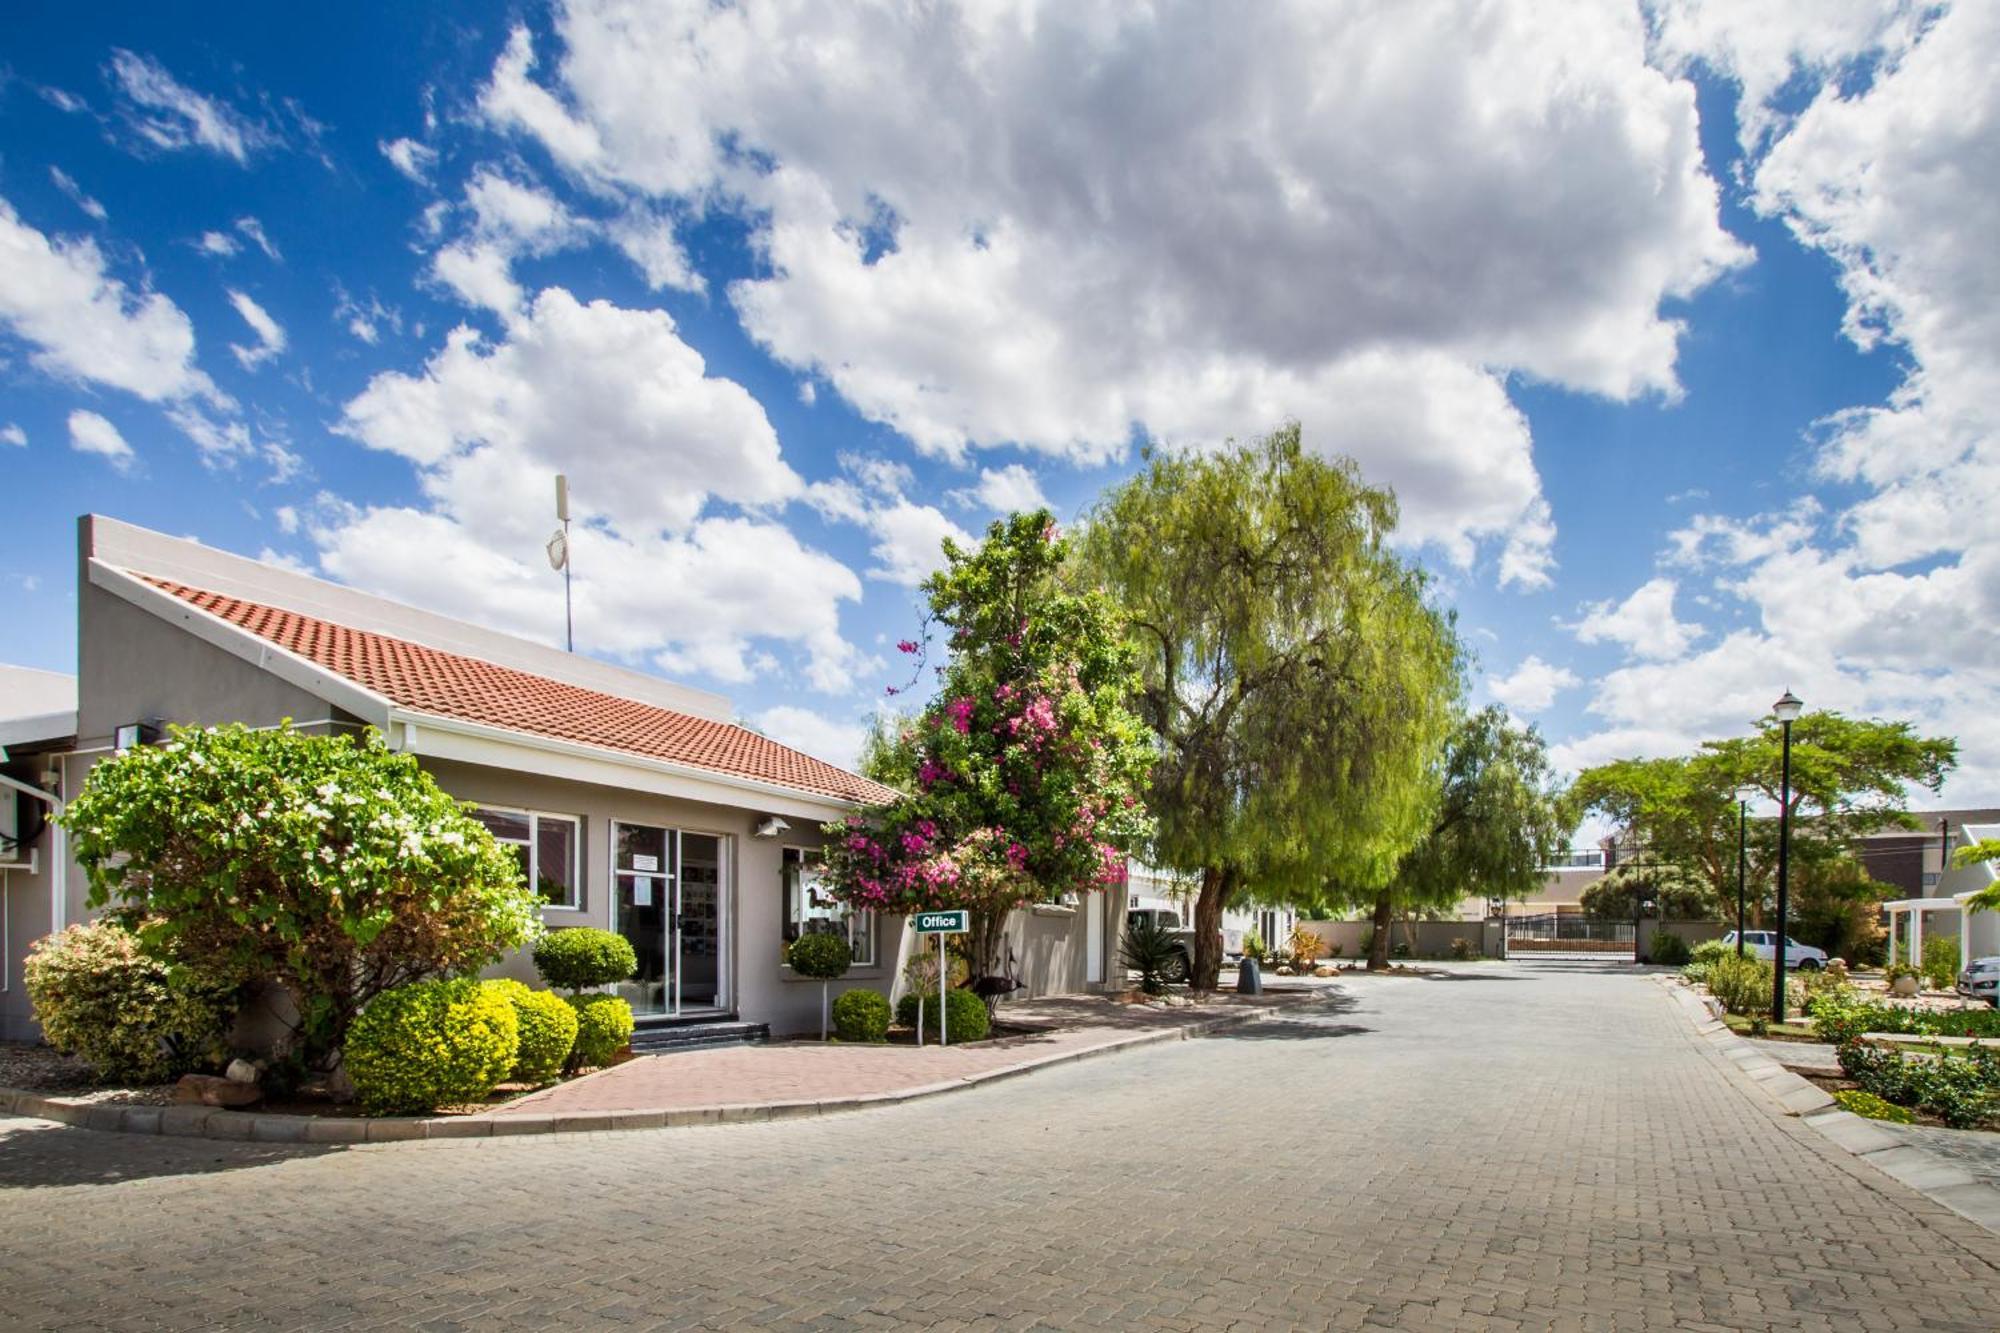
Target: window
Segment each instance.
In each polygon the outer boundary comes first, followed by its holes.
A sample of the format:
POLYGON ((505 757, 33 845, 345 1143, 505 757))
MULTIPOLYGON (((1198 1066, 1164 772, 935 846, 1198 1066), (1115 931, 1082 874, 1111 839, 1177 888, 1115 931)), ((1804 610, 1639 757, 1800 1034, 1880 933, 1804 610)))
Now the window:
POLYGON ((481 807, 471 812, 500 842, 509 846, 517 856, 525 881, 536 888, 547 907, 575 910, 582 907, 581 843, 581 821, 573 816, 481 807))
POLYGON ((809 932, 838 934, 847 940, 856 966, 874 966, 874 913, 867 911, 853 912, 824 889, 817 850, 791 847, 783 848, 783 873, 785 904, 783 939, 786 946, 809 932))

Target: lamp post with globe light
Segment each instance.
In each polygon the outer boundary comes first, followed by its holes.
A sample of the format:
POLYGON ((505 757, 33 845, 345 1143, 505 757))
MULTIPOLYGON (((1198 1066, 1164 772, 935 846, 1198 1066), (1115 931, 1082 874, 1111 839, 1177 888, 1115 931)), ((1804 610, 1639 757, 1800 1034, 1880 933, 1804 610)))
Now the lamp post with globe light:
POLYGON ((1772 707, 1782 730, 1781 792, 1777 882, 1777 917, 1774 950, 1774 991, 1772 1021, 1781 1025, 1785 1020, 1785 991, 1788 939, 1788 864, 1790 805, 1791 730, 1793 722, 1801 715, 1803 704, 1788 689, 1772 707))

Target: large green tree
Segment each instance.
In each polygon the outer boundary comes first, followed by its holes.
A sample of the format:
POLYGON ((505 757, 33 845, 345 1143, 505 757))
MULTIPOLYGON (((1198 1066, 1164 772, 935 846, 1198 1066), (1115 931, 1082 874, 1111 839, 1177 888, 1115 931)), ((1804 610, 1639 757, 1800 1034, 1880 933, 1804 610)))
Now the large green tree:
MULTIPOLYGON (((970 955, 980 973, 997 973, 1003 926, 1012 909, 1117 881, 1129 849, 1141 844, 1152 828, 1141 798, 1153 751, 1144 725, 1128 705, 1139 682, 1134 656, 1115 607, 1100 593, 1076 590, 1057 577, 1069 550, 1047 510, 997 521, 975 551, 945 545, 946 566, 925 583, 931 625, 942 634, 946 653, 933 696, 917 717, 877 727, 865 758, 871 774, 903 790, 901 798, 827 829, 836 836, 825 854, 828 885, 837 896, 858 907, 894 912, 963 907, 974 913, 970 955)), ((900 646, 916 656, 921 679, 925 644, 912 640, 900 646)))
POLYGON ((1152 452, 1142 473, 1109 491, 1088 516, 1081 538, 1081 571, 1122 607, 1136 642, 1143 682, 1137 704, 1157 747, 1149 803, 1158 823, 1149 854, 1156 865, 1199 877, 1193 982, 1213 989, 1221 966, 1221 913, 1254 883, 1262 894, 1309 902, 1327 881, 1374 882, 1384 877, 1426 830, 1432 796, 1429 779, 1460 688, 1460 649, 1450 618, 1430 603, 1425 577, 1388 548, 1398 509, 1390 491, 1365 485, 1352 461, 1322 459, 1305 451, 1295 423, 1262 440, 1212 453, 1152 452))
MULTIPOLYGON (((1739 798, 1760 814, 1747 824, 1747 855, 1750 909, 1759 923, 1775 874, 1782 776, 1782 730, 1775 718, 1765 717, 1750 736, 1702 743, 1691 755, 1646 760, 1626 758, 1581 772, 1570 791, 1576 810, 1606 817, 1616 826, 1620 843, 1641 850, 1647 862, 1680 866, 1707 886, 1713 913, 1733 915, 1738 875, 1739 798)), ((1956 763, 1956 741, 1919 735, 1910 723, 1846 717, 1834 711, 1807 712, 1793 724, 1790 811, 1795 862, 1816 875, 1832 897, 1853 901, 1855 877, 1841 868, 1862 836, 1887 828, 1917 826, 1905 807, 1912 787, 1935 793, 1956 763)))
POLYGON ((1399 915, 1453 908, 1467 897, 1523 899, 1537 889, 1554 854, 1566 846, 1571 825, 1539 731, 1515 724, 1504 709, 1495 706, 1461 715, 1431 768, 1429 826, 1383 881, 1334 887, 1330 895, 1340 907, 1367 906, 1374 926, 1368 963, 1371 970, 1387 967, 1391 922, 1399 915))

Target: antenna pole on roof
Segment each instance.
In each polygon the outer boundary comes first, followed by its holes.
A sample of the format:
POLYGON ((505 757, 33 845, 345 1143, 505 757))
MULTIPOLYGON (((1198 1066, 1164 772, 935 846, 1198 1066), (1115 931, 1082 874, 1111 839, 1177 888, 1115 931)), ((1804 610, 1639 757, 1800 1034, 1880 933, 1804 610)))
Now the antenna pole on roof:
POLYGON ((562 527, 551 537, 546 549, 552 567, 561 571, 564 576, 566 649, 573 653, 574 649, 569 532, 570 518, 566 474, 557 474, 555 478, 556 512, 562 527))

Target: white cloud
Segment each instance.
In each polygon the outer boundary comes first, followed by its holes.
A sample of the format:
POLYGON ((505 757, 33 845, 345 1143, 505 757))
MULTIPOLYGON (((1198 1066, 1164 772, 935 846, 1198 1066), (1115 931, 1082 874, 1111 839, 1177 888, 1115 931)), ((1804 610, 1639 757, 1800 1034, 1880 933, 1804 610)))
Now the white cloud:
POLYGON ((1674 580, 1658 576, 1640 587, 1621 603, 1607 601, 1588 606, 1581 621, 1571 628, 1579 641, 1586 643, 1610 642, 1621 645, 1633 656, 1656 661, 1672 661, 1683 657, 1695 641, 1705 632, 1702 626, 1678 621, 1672 608, 1678 587, 1674 580))
POLYGON ((433 258, 432 276, 449 288, 469 305, 490 310, 508 319, 518 316, 525 294, 512 277, 510 259, 501 248, 488 244, 455 244, 441 248, 433 258))
POLYGON ((1550 707, 1559 693, 1580 684, 1580 678, 1567 668, 1554 665, 1532 655, 1524 659, 1509 675, 1488 678, 1488 691, 1492 697, 1515 713, 1526 714, 1540 712, 1550 707))
POLYGON ((60 378, 118 388, 154 403, 198 397, 226 401, 195 363, 195 334, 187 315, 162 293, 133 289, 109 273, 105 258, 91 239, 53 239, 23 222, 8 201, 0 198, 0 320, 34 349, 31 359, 38 368, 60 378))
POLYGON ((230 289, 228 293, 231 304, 257 337, 255 346, 231 343, 230 350, 246 370, 253 370, 285 349, 287 342, 285 331, 254 299, 240 290, 230 289))
POLYGON ((401 454, 431 472, 436 485, 450 489, 502 487, 506 470, 536 471, 533 491, 546 490, 546 474, 566 471, 579 492, 598 496, 597 510, 630 532, 686 528, 710 496, 751 507, 781 503, 799 494, 801 481, 781 457, 776 434, 757 402, 735 382, 707 376, 702 357, 679 338, 672 319, 662 311, 624 309, 603 301, 581 304, 563 288, 543 291, 502 342, 490 343, 467 326, 456 330, 419 376, 381 373, 346 407, 341 428, 372 447, 401 454))
POLYGON ((409 137, 378 142, 378 149, 398 172, 415 183, 422 185, 429 184, 430 174, 438 159, 437 151, 409 137))
POLYGON ((812 484, 806 491, 807 502, 828 518, 861 526, 875 539, 870 551, 879 563, 867 571, 869 577, 912 587, 943 565, 942 545, 948 539, 969 547, 977 540, 933 506, 918 504, 903 494, 914 478, 906 466, 875 456, 841 455, 840 462, 847 477, 812 484))
POLYGON ((835 720, 809 709, 793 705, 779 705, 754 714, 750 720, 758 730, 778 741, 833 764, 850 770, 856 765, 867 734, 867 727, 863 722, 835 720))
POLYGON ((262 251, 266 257, 275 262, 282 262, 282 256, 277 248, 267 235, 260 221, 255 216, 244 216, 237 219, 234 225, 238 231, 246 237, 262 251))
POLYGON ((958 504, 966 508, 981 507, 1001 513, 1030 511, 1047 506, 1048 502, 1034 474, 1022 464, 1010 464, 997 468, 982 468, 978 483, 972 487, 952 492, 950 497, 958 504))
POLYGON ((1716 190, 1701 161, 1692 88, 1648 66, 1646 28, 1636 10, 1586 0, 1503 7, 1439 0, 1355 11, 1316 3, 1117 12, 1032 5, 936 6, 919 15, 784 2, 655 8, 578 0, 558 16, 561 58, 537 80, 532 39, 516 30, 480 98, 490 122, 530 134, 582 181, 680 204, 740 207, 767 264, 729 293, 746 327, 767 349, 936 455, 1006 444, 1089 463, 1122 455, 1136 428, 1168 442, 1206 444, 1300 419, 1317 448, 1354 451, 1372 478, 1396 483, 1412 532, 1462 562, 1493 541, 1501 578, 1530 588, 1546 581, 1552 532, 1524 422, 1506 399, 1510 371, 1612 397, 1674 393, 1678 324, 1660 310, 1747 257, 1716 221, 1716 190))
POLYGON ((1681 661, 1630 667, 1606 677, 1591 705, 1611 731, 1662 726, 1695 737, 1741 731, 1785 687, 1813 706, 1910 720, 1928 732, 1958 737, 1964 762, 1944 798, 1974 804, 2000 790, 2000 667, 1992 656, 1990 627, 2000 611, 2000 538, 1990 520, 2000 502, 2000 358, 2000 174, 1992 169, 2000 132, 2000 96, 1990 72, 2000 61, 2000 8, 1986 4, 1671 0, 1662 4, 1662 45, 1678 59, 1703 61, 1743 85, 1744 174, 1754 206, 1831 259, 1848 302, 1845 333, 1862 349, 1892 348, 1909 372, 1887 403, 1836 413, 1816 431, 1812 479, 1829 484, 1826 498, 1755 516, 1699 514, 1669 540, 1670 563, 1712 575, 1715 595, 1750 615, 1752 625, 1681 661))
POLYGON ((136 465, 136 454, 112 422, 99 414, 86 410, 79 409, 70 413, 67 423, 71 448, 77 452, 105 458, 119 473, 130 473, 136 465))
POLYGON ((113 52, 109 74, 126 101, 123 110, 132 129, 154 147, 173 151, 199 146, 246 165, 252 152, 281 142, 276 134, 222 101, 197 92, 180 83, 155 58, 119 48, 113 52))
POLYGON ((692 268, 688 257, 678 238, 671 217, 635 208, 610 224, 609 233, 612 240, 640 271, 653 291, 667 288, 698 293, 706 289, 705 278, 692 268))
POLYGON ((546 254, 581 242, 592 231, 548 191, 510 178, 487 166, 477 170, 465 188, 465 212, 470 215, 470 225, 461 239, 440 249, 433 258, 432 276, 473 306, 489 309, 509 320, 517 318, 526 295, 512 275, 512 264, 518 256, 546 254))
POLYGON ((218 257, 232 257, 240 251, 240 243, 225 233, 211 230, 203 233, 197 242, 197 246, 203 253, 218 257))
POLYGON ((29 441, 25 431, 16 423, 10 423, 0 429, 0 442, 16 447, 25 447, 29 441))
POLYGON ((82 211, 95 221, 102 222, 108 220, 108 212, 100 202, 83 191, 76 181, 59 167, 51 165, 50 170, 51 179, 58 189, 82 211))

